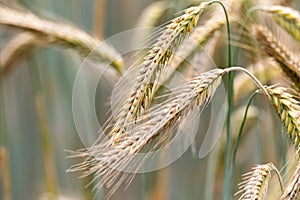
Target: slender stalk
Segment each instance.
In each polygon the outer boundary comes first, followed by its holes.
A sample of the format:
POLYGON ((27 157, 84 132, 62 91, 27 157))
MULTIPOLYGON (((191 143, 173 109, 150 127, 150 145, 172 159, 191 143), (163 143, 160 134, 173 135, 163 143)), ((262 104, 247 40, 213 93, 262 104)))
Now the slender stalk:
POLYGON ((32 77, 32 82, 34 85, 34 90, 35 106, 39 128, 39 131, 41 139, 42 152, 44 168, 44 172, 47 191, 54 199, 57 195, 57 187, 55 167, 52 144, 51 142, 50 129, 46 114, 45 98, 44 98, 38 73, 38 70, 34 62, 31 67, 32 71, 31 75, 32 77))
MULTIPOLYGON (((234 97, 233 90, 233 84, 234 74, 231 72, 229 72, 228 77, 228 103, 227 120, 226 124, 227 124, 226 136, 226 140, 225 161, 225 174, 224 178, 223 195, 223 199, 229 199, 231 195, 231 191, 228 190, 230 186, 227 184, 230 176, 230 164, 231 146, 232 142, 231 133, 231 117, 233 106, 233 95, 234 97)), ((226 19, 227 31, 228 47, 227 45, 228 51, 228 67, 231 67, 232 63, 231 50, 231 41, 229 19, 227 11, 224 5, 221 1, 213 0, 210 4, 216 3, 220 5, 222 8, 224 12, 226 19)))
POLYGON ((254 92, 250 97, 247 104, 244 115, 240 128, 238 134, 234 148, 233 152, 233 156, 231 166, 229 181, 230 187, 232 184, 232 182, 235 169, 236 159, 237 152, 240 141, 243 131, 247 118, 248 111, 252 102, 252 101, 256 95, 259 91, 260 90, 258 90, 254 92))
MULTIPOLYGON (((287 157, 288 149, 288 145, 287 143, 288 139, 287 134, 281 134, 282 138, 282 147, 283 145, 282 149, 283 153, 282 151, 282 159, 281 163, 282 167, 281 173, 284 174, 286 173, 286 167, 284 167, 287 163, 287 157)), ((282 131, 284 131, 283 128, 282 131)), ((285 178, 287 177, 282 177, 285 178)))
POLYGON ((2 172, 3 184, 3 199, 6 200, 10 200, 11 198, 11 177, 9 163, 9 159, 6 147, 7 147, 7 133, 6 126, 5 113, 4 96, 3 92, 2 73, 3 73, 1 63, 0 65, 0 172, 2 172))
MULTIPOLYGON (((256 143, 255 159, 255 163, 262 163, 262 140, 260 132, 261 128, 259 122, 258 124, 258 120, 256 120, 256 122, 254 126, 256 128, 254 128, 256 143)), ((257 116, 261 116, 262 112, 259 108, 257 115, 257 116)), ((254 104, 258 105, 256 100, 254 100, 254 104)))
POLYGON ((284 187, 282 179, 280 173, 277 169, 278 168, 274 168, 275 173, 277 177, 279 184, 281 193, 282 195, 284 191, 284 187))
POLYGON ((10 172, 9 157, 8 153, 5 147, 0 147, 0 173, 2 173, 3 189, 3 198, 4 200, 8 200, 12 199, 11 194, 11 177, 10 172))
POLYGON ((270 96, 268 92, 262 84, 251 72, 244 68, 237 66, 233 66, 231 67, 223 70, 227 72, 236 71, 241 71, 247 74, 254 82, 265 95, 269 98, 270 96))
POLYGON ((147 174, 142 174, 142 198, 140 199, 145 200, 149 199, 148 198, 148 178, 147 174))
POLYGON ((101 38, 103 38, 104 33, 105 17, 106 12, 105 14, 106 8, 105 10, 106 4, 106 0, 94 0, 95 8, 94 7, 93 31, 95 35, 101 38))
POLYGON ((169 189, 169 182, 168 184, 169 179, 169 175, 170 171, 169 168, 164 168, 156 173, 154 181, 149 186, 150 189, 151 187, 151 191, 148 195, 148 200, 162 200, 169 199, 168 195, 169 189))
MULTIPOLYGON (((251 96, 247 105, 245 113, 240 130, 239 131, 238 136, 234 149, 232 161, 231 165, 229 164, 230 169, 229 170, 227 179, 225 179, 224 192, 224 199, 230 199, 232 187, 233 173, 234 175, 235 165, 236 155, 239 142, 245 123, 249 107, 254 97, 258 91, 251 95, 251 96)), ((265 95, 269 98, 269 94, 264 87, 257 78, 246 69, 241 67, 232 66, 232 67, 225 69, 225 71, 231 73, 229 72, 236 71, 241 71, 247 74, 254 82, 265 95)), ((225 178, 227 175, 228 174, 225 174, 225 178)), ((230 160, 230 156, 229 154, 229 158, 230 160)))
POLYGON ((217 0, 214 0, 209 3, 211 4, 216 3, 220 5, 222 8, 224 12, 226 20, 227 30, 227 37, 228 43, 227 47, 228 51, 228 66, 229 68, 232 64, 231 51, 231 39, 229 19, 227 11, 223 3, 217 0))
POLYGON ((0 145, 6 146, 6 142, 7 138, 6 133, 6 129, 5 114, 4 97, 3 91, 2 78, 3 68, 2 70, 1 61, 0 63, 0 145))
MULTIPOLYGON (((220 150, 220 145, 216 145, 216 146, 212 152, 210 154, 208 158, 208 161, 206 173, 205 182, 204 199, 214 199, 214 187, 216 183, 217 177, 218 162, 216 162, 216 158, 218 158, 221 151, 220 150)), ((201 187, 203 187, 202 184, 201 187)))

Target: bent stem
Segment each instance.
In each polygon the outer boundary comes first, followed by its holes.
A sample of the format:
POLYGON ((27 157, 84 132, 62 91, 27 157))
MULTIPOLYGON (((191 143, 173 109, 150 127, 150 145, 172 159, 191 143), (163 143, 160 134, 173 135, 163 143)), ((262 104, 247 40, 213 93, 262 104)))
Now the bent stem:
POLYGON ((284 190, 284 187, 282 178, 279 171, 278 172, 277 168, 272 169, 275 171, 278 181, 280 185, 281 194, 283 194, 284 190))
MULTIPOLYGON (((236 142, 234 148, 232 161, 230 170, 229 174, 229 178, 227 186, 228 191, 229 195, 230 195, 232 187, 233 175, 234 175, 236 160, 237 151, 240 140, 246 121, 249 108, 252 102, 252 101, 258 92, 261 91, 270 99, 270 95, 269 94, 265 88, 257 78, 250 72, 244 68, 236 66, 235 66, 225 69, 224 70, 228 72, 237 71, 241 71, 247 74, 254 82, 259 88, 260 90, 255 91, 250 97, 248 102, 246 108, 244 115, 239 131, 236 142)), ((275 169, 280 185, 282 192, 283 190, 283 186, 282 182, 281 177, 277 169, 275 169)))
POLYGON ((244 68, 238 66, 234 66, 229 68, 224 69, 224 71, 229 72, 236 71, 240 71, 246 73, 254 82, 265 95, 269 98, 270 98, 270 96, 266 89, 265 88, 261 83, 251 72, 244 68))
POLYGON ((229 185, 232 186, 232 182, 235 169, 236 159, 237 151, 243 131, 247 118, 248 111, 252 102, 252 101, 256 95, 259 91, 260 90, 257 90, 251 95, 247 104, 243 118, 238 134, 234 148, 232 161, 231 166, 229 181, 229 185))
MULTIPOLYGON (((226 180, 224 187, 224 199, 229 199, 231 195, 232 183, 233 176, 235 168, 235 163, 237 150, 240 138, 245 124, 249 107, 254 97, 258 92, 257 90, 256 92, 252 94, 247 105, 244 117, 242 122, 241 127, 239 131, 237 140, 234 148, 233 157, 231 165, 229 164, 230 169, 229 170, 228 174, 225 174, 225 182, 226 180)), ((225 72, 231 73, 234 71, 240 71, 246 73, 253 81, 262 92, 269 98, 269 94, 259 80, 250 72, 246 69, 238 66, 232 66, 232 67, 224 69, 225 72)), ((230 159, 230 154, 229 157, 228 159, 230 159)))

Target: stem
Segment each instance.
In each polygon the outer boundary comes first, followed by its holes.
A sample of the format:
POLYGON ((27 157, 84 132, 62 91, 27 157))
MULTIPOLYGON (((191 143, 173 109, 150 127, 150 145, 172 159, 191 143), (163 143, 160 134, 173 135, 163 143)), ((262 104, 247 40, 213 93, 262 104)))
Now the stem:
MULTIPOLYGON (((205 178, 205 182, 204 199, 214 199, 214 187, 216 183, 217 172, 218 166, 218 162, 216 162, 216 158, 218 158, 221 151, 220 150, 220 145, 216 145, 215 148, 210 154, 208 158, 207 168, 205 178)), ((202 193, 199 193, 199 197, 200 195, 202 193)), ((201 187, 203 187, 202 185, 201 187)), ((201 191, 200 189, 199 191, 201 191)))
MULTIPOLYGON (((257 145, 255 146, 257 147, 255 153, 255 157, 256 163, 262 163, 262 157, 261 159, 262 152, 262 148, 261 150, 262 145, 262 141, 260 133, 261 128, 260 125, 256 119, 256 121, 254 125, 255 129, 254 130, 255 134, 256 142, 257 145)), ((257 115, 260 116, 262 115, 262 110, 260 109, 256 112, 258 112, 257 115)), ((258 104, 259 103, 254 100, 254 103, 258 104)), ((285 140, 283 141, 288 141, 286 140, 285 140)))
POLYGON ((8 153, 5 147, 0 147, 0 172, 2 173, 3 185, 3 198, 4 200, 8 200, 12 199, 11 196, 11 179, 10 172, 9 157, 8 153))
POLYGON ((6 128, 5 111, 5 103, 3 91, 3 81, 2 77, 3 69, 0 62, 0 172, 2 172, 3 186, 3 199, 6 200, 10 200, 11 198, 11 177, 9 159, 7 151, 7 132, 6 128))
POLYGON ((284 192, 284 188, 282 179, 280 174, 276 167, 274 167, 273 170, 274 170, 276 174, 280 185, 281 193, 282 195, 284 192))
POLYGON ((259 91, 257 90, 251 95, 247 104, 243 119, 240 127, 236 141, 234 148, 232 161, 231 166, 231 168, 229 180, 228 184, 231 186, 232 184, 233 177, 235 169, 236 159, 237 152, 240 141, 240 139, 242 135, 244 127, 246 122, 248 111, 252 101, 256 95, 259 91))
POLYGON ((93 28, 93 31, 95 35, 101 38, 103 38, 104 34, 105 15, 106 13, 105 14, 106 8, 105 10, 106 4, 106 0, 95 0, 94 2, 95 6, 94 11, 93 28))
POLYGON ((231 51, 231 39, 229 19, 227 11, 223 3, 217 0, 214 0, 210 2, 210 5, 215 3, 219 4, 222 8, 224 12, 226 20, 227 32, 227 36, 228 38, 227 37, 228 42, 227 46, 228 50, 228 66, 229 68, 232 64, 231 51))
MULTIPOLYGON (((233 177, 235 169, 236 159, 237 152, 240 141, 241 136, 246 122, 248 111, 252 101, 257 93, 260 91, 262 91, 270 100, 270 96, 269 94, 259 80, 250 72, 246 69, 241 67, 235 66, 232 67, 224 69, 226 72, 241 71, 247 74, 255 83, 259 88, 261 90, 258 90, 251 95, 247 104, 244 116, 242 121, 234 148, 233 155, 230 172, 229 173, 228 181, 224 187, 225 188, 226 186, 226 191, 224 191, 226 195, 227 194, 230 195, 231 193, 233 177)), ((282 181, 278 171, 276 170, 275 170, 277 174, 280 184, 281 189, 283 189, 282 181)), ((224 197, 227 199, 229 199, 228 195, 224 197)))
POLYGON ((269 98, 270 98, 270 96, 268 92, 267 92, 265 88, 261 83, 251 72, 244 68, 238 66, 234 66, 229 68, 223 69, 227 72, 237 71, 241 71, 247 74, 255 83, 264 94, 269 98))
POLYGON ((6 134, 6 127, 5 114, 5 110, 3 88, 3 82, 2 76, 3 72, 3 68, 0 62, 0 145, 6 146, 7 135, 6 134))
POLYGON ((148 190, 147 192, 148 188, 147 190, 148 186, 147 188, 148 184, 148 179, 147 174, 142 174, 142 200, 147 200, 148 198, 148 190))
POLYGON ((45 182, 47 190, 47 192, 54 198, 58 197, 57 196, 57 185, 56 178, 55 165, 53 153, 53 149, 51 141, 51 137, 49 124, 47 119, 46 110, 46 105, 44 96, 42 90, 37 67, 36 67, 35 63, 32 63, 31 70, 32 68, 31 73, 32 82, 34 86, 34 96, 35 104, 34 104, 36 111, 39 128, 39 131, 41 139, 41 144, 43 160, 44 168, 45 182))
POLYGON ((282 143, 283 147, 282 160, 282 171, 281 169, 282 174, 285 174, 286 172, 286 167, 283 167, 286 165, 287 161, 287 155, 288 151, 287 153, 288 149, 287 142, 288 141, 287 134, 281 134, 283 138, 282 142, 283 144, 282 143))
MULTIPOLYGON (((233 82, 234 74, 231 72, 229 72, 228 83, 228 103, 227 120, 226 124, 227 124, 226 136, 226 140, 225 161, 225 172, 223 190, 223 199, 229 199, 231 194, 231 192, 229 189, 229 185, 227 184, 230 174, 230 164, 231 146, 232 142, 231 133, 231 117, 233 106, 233 82)), ((228 51, 228 67, 231 67, 232 63, 231 48, 231 39, 229 19, 227 11, 224 5, 221 1, 215 0, 214 0, 209 3, 211 4, 216 3, 220 5, 223 9, 226 18, 228 46, 227 45, 228 51)))

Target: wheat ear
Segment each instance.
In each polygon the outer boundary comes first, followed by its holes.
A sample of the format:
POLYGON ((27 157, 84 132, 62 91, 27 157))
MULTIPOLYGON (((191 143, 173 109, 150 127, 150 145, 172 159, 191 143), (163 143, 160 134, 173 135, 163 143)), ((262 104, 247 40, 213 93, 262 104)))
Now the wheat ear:
MULTIPOLYGON (((194 29, 194 30, 190 35, 190 37, 188 41, 187 39, 187 43, 181 44, 183 45, 179 47, 178 51, 170 63, 170 71, 164 72, 166 73, 163 77, 162 83, 169 79, 173 72, 173 71, 177 69, 191 56, 200 48, 205 46, 208 42, 214 38, 214 39, 218 39, 218 37, 216 37, 215 33, 223 28, 226 22, 226 18, 223 15, 223 13, 220 13, 219 10, 214 10, 214 12, 212 12, 211 17, 202 24, 194 29)), ((227 10, 228 12, 232 10, 237 5, 232 2, 234 1, 228 1, 223 3, 227 6, 227 10)))
MULTIPOLYGON (((188 65, 184 64, 193 57, 198 57, 197 52, 201 52, 202 50, 201 48, 207 47, 210 49, 209 56, 213 55, 214 50, 213 50, 220 36, 218 33, 224 26, 226 22, 226 19, 223 14, 218 11, 220 10, 213 10, 210 17, 192 31, 188 39, 178 47, 178 50, 171 61, 166 69, 162 71, 161 78, 159 81, 159 85, 154 89, 158 90, 162 84, 170 80, 175 71, 184 69, 188 65)), ((240 4, 234 5, 232 1, 223 2, 226 7, 228 12, 233 9, 233 7, 240 4)), ((195 75, 194 71, 195 69, 193 65, 190 69, 191 74, 195 75)), ((202 62, 199 66, 206 66, 202 62)), ((156 91, 152 92, 155 93, 156 91)))
POLYGON ((55 22, 42 19, 32 13, 28 11, 21 11, 13 9, 0 5, 0 24, 5 25, 16 28, 26 31, 31 32, 42 35, 48 39, 51 43, 56 45, 73 49, 77 51, 81 55, 85 57, 89 55, 92 51, 94 57, 98 59, 102 62, 108 63, 115 67, 119 71, 123 65, 123 61, 121 57, 114 49, 104 42, 102 42, 98 39, 89 35, 89 34, 68 23, 55 22))
POLYGON ((275 109, 281 121, 287 129, 287 133, 290 138, 293 142, 296 147, 297 148, 298 148, 300 140, 300 102, 295 92, 286 88, 280 87, 268 87, 266 89, 269 94, 269 97, 270 101, 275 109))
POLYGON ((187 43, 183 43, 178 49, 178 51, 174 56, 174 57, 170 63, 168 70, 163 71, 164 74, 160 77, 163 79, 159 82, 163 83, 167 81, 171 76, 174 72, 176 70, 186 61, 188 57, 193 55, 199 48, 199 47, 204 46, 214 37, 214 33, 221 29, 224 25, 226 21, 224 17, 219 19, 218 17, 214 17, 214 18, 207 20, 204 24, 200 26, 195 28, 195 30, 191 33, 190 37, 187 41, 187 43))
POLYGON ((272 14, 273 18, 278 25, 280 26, 293 36, 296 40, 300 41, 300 13, 297 11, 291 8, 282 6, 271 6, 267 7, 262 7, 261 10, 272 14))
POLYGON ((142 160, 133 160, 132 158, 136 153, 140 153, 152 141, 156 138, 158 138, 155 143, 150 149, 150 151, 162 145, 171 138, 172 133, 168 131, 178 124, 187 113, 193 108, 198 107, 204 104, 208 101, 221 81, 222 75, 226 73, 226 71, 219 69, 215 69, 193 78, 186 84, 175 90, 176 92, 173 98, 150 110, 149 114, 140 117, 141 121, 138 126, 133 129, 128 131, 124 137, 116 144, 112 138, 98 144, 85 151, 81 151, 74 154, 75 157, 84 157, 85 159, 82 163, 72 166, 69 171, 83 171, 83 177, 93 174, 97 177, 102 176, 98 186, 106 185, 107 187, 112 188, 108 196, 112 194, 128 176, 128 173, 116 170, 121 168, 128 172, 128 169, 135 173, 147 157, 147 152, 142 160))
POLYGON ((183 15, 171 20, 170 24, 166 25, 160 36, 156 41, 147 54, 134 84, 127 99, 124 103, 117 117, 116 123, 110 132, 110 135, 113 135, 116 139, 116 143, 124 131, 128 128, 126 124, 134 119, 136 119, 143 109, 149 107, 151 99, 158 84, 158 82, 161 72, 165 67, 173 55, 175 50, 182 41, 184 36, 190 33, 197 24, 199 17, 202 12, 209 4, 205 2, 198 5, 200 6, 191 7, 185 10, 183 15))
POLYGON ((80 157, 85 158, 83 162, 70 167, 69 172, 79 171, 83 172, 82 178, 94 174, 96 178, 101 177, 100 183, 96 185, 100 187, 105 185, 111 189, 108 195, 109 196, 115 191, 128 176, 128 171, 135 172, 139 169, 148 156, 147 151, 143 151, 149 147, 151 151, 163 145, 173 137, 172 132, 188 113, 194 108, 198 108, 210 100, 210 98, 220 83, 222 76, 231 71, 242 71, 248 74, 259 87, 263 91, 268 95, 265 89, 251 73, 245 69, 240 67, 232 67, 224 69, 215 69, 204 73, 191 79, 187 84, 175 89, 174 96, 162 103, 153 107, 146 113, 142 115, 134 122, 136 126, 123 132, 122 137, 116 142, 114 137, 110 137, 106 140, 100 141, 90 148, 85 150, 81 150, 73 153, 72 157, 80 157), (142 152, 147 152, 141 160, 134 160, 133 155, 142 152), (147 145, 153 141, 152 147, 147 145), (121 167, 125 172, 120 172, 121 167))
POLYGON ((277 177, 278 178, 282 189, 282 184, 281 177, 278 171, 274 165, 272 164, 274 163, 269 163, 267 164, 258 165, 254 167, 253 166, 253 171, 247 173, 243 175, 243 179, 244 181, 239 184, 239 190, 235 195, 242 193, 242 194, 239 199, 240 200, 251 200, 255 199, 259 200, 263 199, 267 192, 268 184, 271 177, 271 172, 275 170, 277 177))
POLYGON ((300 89, 300 63, 298 59, 297 60, 298 57, 291 52, 285 47, 280 44, 269 30, 259 25, 255 25, 253 26, 254 34, 257 40, 263 47, 263 48, 267 54, 275 59, 280 64, 282 70, 291 81, 296 88, 300 89))
MULTIPOLYGON (((262 84, 266 84, 280 76, 280 70, 276 69, 279 68, 279 64, 272 58, 268 57, 268 58, 260 60, 246 67, 246 69, 250 71, 253 75, 259 79, 262 84), (270 70, 270 68, 274 68, 276 70, 270 70)), ((255 84, 251 84, 248 79, 245 75, 241 73, 236 75, 234 81, 234 92, 235 90, 234 96, 235 102, 237 102, 245 97, 250 93, 255 90, 256 86, 255 84)))
POLYGON ((297 200, 299 195, 300 189, 300 163, 299 161, 297 167, 288 183, 288 184, 285 189, 283 194, 280 199, 281 200, 297 200))

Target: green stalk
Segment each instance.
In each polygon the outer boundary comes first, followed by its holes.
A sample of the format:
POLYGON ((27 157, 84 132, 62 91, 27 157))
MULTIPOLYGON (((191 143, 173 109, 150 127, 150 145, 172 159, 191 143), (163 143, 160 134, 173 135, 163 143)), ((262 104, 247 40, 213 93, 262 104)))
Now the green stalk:
POLYGON ((1 147, 0 145, 0 174, 2 174, 3 195, 3 199, 5 200, 9 200, 12 199, 11 192, 11 177, 9 160, 9 156, 7 151, 5 147, 1 147))
POLYGON ((240 127, 236 141, 234 148, 232 162, 231 167, 229 180, 228 184, 230 187, 230 192, 232 188, 233 175, 234 175, 236 161, 236 157, 238 148, 243 131, 247 118, 248 111, 253 99, 259 91, 258 89, 257 91, 252 94, 249 99, 247 104, 243 119, 240 127))
POLYGON ((47 192, 51 195, 51 199, 57 199, 57 186, 55 166, 52 143, 51 138, 50 129, 46 113, 47 113, 45 98, 43 94, 41 83, 39 77, 38 70, 36 64, 32 61, 31 66, 31 74, 32 82, 34 86, 34 100, 35 100, 34 104, 36 111, 39 128, 39 132, 41 139, 41 144, 43 160, 44 168, 45 181, 47 192))
POLYGON ((140 199, 144 200, 147 200, 148 198, 148 177, 146 173, 141 175, 142 177, 142 198, 140 199))
MULTIPOLYGON (((223 188, 223 199, 229 199, 230 197, 231 192, 229 191, 230 187, 229 184, 227 184, 230 177, 230 168, 231 148, 232 141, 231 134, 231 118, 233 106, 233 95, 234 97, 233 88, 233 82, 234 76, 233 72, 229 72, 228 75, 228 103, 227 120, 226 124, 227 124, 226 136, 226 140, 225 161, 225 168, 223 188)), ((216 3, 220 5, 222 8, 224 12, 226 19, 227 32, 228 46, 227 44, 228 52, 228 67, 232 66, 231 45, 230 27, 228 14, 226 9, 224 5, 221 1, 217 1, 212 0, 210 4, 216 3)))
MULTIPOLYGON (((236 158, 237 150, 242 131, 244 127, 247 114, 250 105, 254 97, 257 93, 257 92, 253 93, 250 98, 248 103, 247 106, 243 121, 240 128, 238 137, 234 148, 232 162, 230 167, 230 158, 232 141, 231 136, 231 117, 233 102, 233 81, 234 77, 233 74, 229 74, 228 87, 228 103, 227 124, 227 138, 225 154, 225 174, 224 178, 223 195, 223 200, 230 199, 231 195, 232 188, 233 174, 234 176, 236 158)), ((243 23, 239 30, 239 36, 238 41, 239 43, 242 39, 244 35, 245 28, 244 28, 243 24, 246 24, 247 20, 251 17, 250 16, 256 9, 252 7, 252 8, 247 11, 246 16, 243 21, 243 23)), ((235 48, 235 50, 233 53, 233 62, 236 64, 238 61, 239 48, 235 48)), ((228 40, 229 44, 230 42, 230 37, 228 40)), ((231 67, 231 65, 228 66, 231 67)))
POLYGON ((4 97, 3 91, 2 78, 2 67, 0 64, 0 145, 6 146, 7 145, 6 142, 7 138, 6 133, 6 129, 5 114, 4 97))
POLYGON ((216 145, 216 146, 212 152, 211 151, 209 158, 208 156, 206 175, 205 182, 204 199, 214 199, 214 188, 216 181, 217 174, 218 162, 216 162, 216 158, 218 158, 220 153, 220 145, 216 145))
MULTIPOLYGON (((287 134, 282 134, 282 140, 283 138, 282 143, 283 147, 282 160, 282 168, 281 173, 284 174, 286 173, 286 167, 283 166, 286 166, 287 162, 287 157, 288 149, 287 140, 288 142, 287 134)), ((286 178, 285 176, 282 178, 286 178)))
POLYGON ((4 98, 2 81, 2 68, 0 64, 0 155, 0 173, 2 173, 3 187, 3 198, 4 200, 8 200, 12 199, 11 196, 11 179, 10 168, 8 152, 7 147, 7 133, 6 126, 5 113, 4 98))

